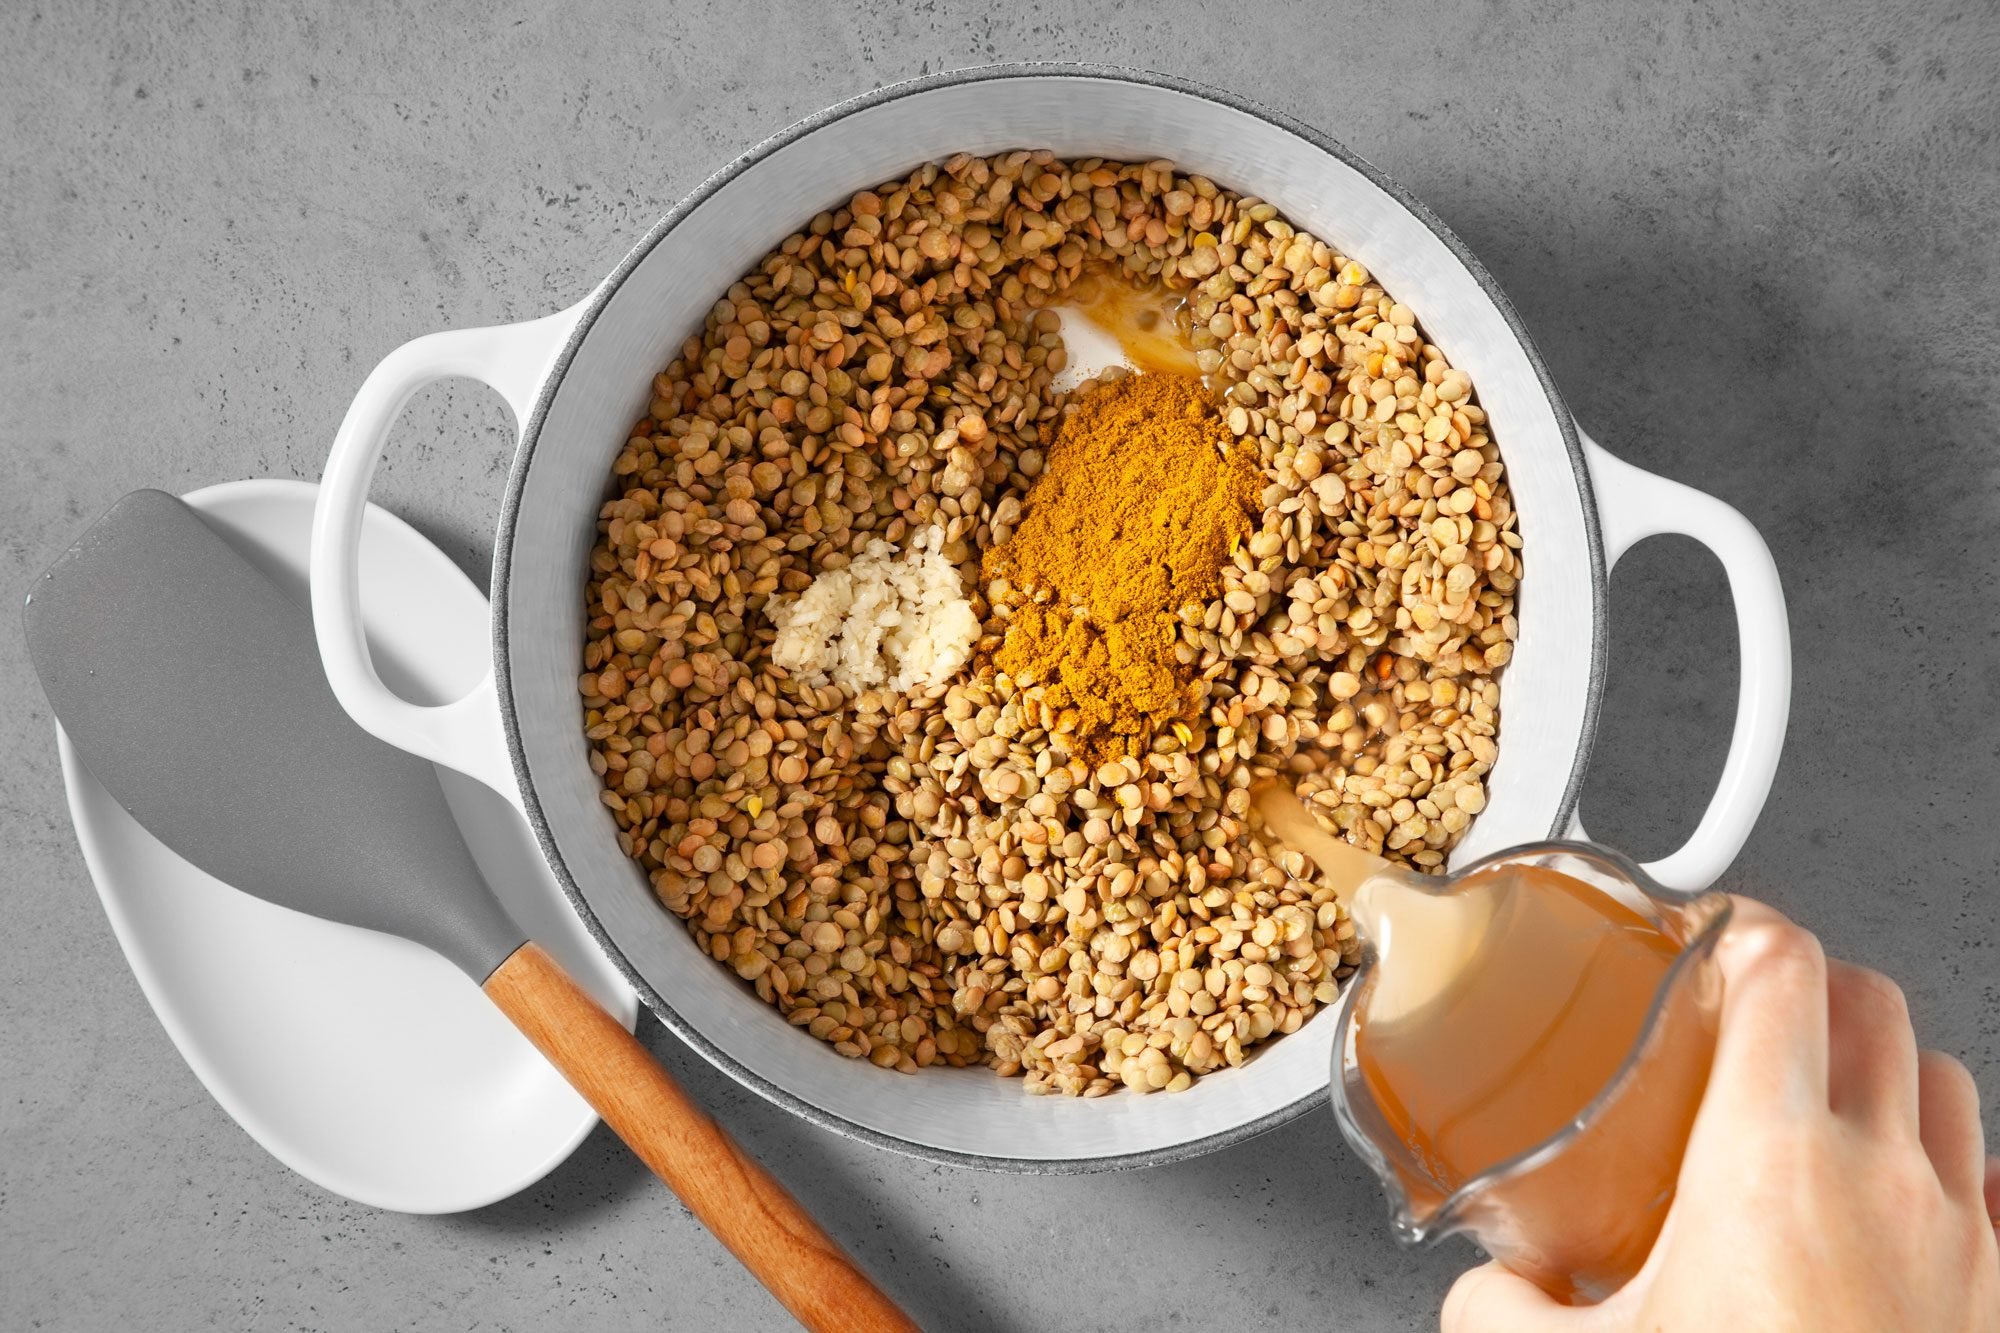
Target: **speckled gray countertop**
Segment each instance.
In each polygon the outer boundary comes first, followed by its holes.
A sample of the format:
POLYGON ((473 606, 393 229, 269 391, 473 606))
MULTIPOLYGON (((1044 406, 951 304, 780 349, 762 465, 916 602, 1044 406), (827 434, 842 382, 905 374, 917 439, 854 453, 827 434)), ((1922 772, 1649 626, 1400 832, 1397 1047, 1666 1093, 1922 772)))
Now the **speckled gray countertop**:
MULTIPOLYGON (((1787 578, 1797 659, 1793 732, 1775 794, 1728 887, 1766 897, 1905 985, 1922 1040, 1962 1055, 2000 1105, 2000 450, 2000 136, 2000 11, 1987 3, 1762 5, 1352 5, 811 3, 752 19, 750 5, 496 1, 395 6, 11 0, 0 13, 0 580, 16 592, 120 493, 262 475, 314 478, 348 398, 377 357, 423 331, 541 314, 581 296, 668 204, 749 142, 852 92, 947 66, 1052 56, 1145 65, 1237 89, 1332 133, 1400 179, 1468 240, 1511 294, 1585 425, 1617 453, 1731 500, 1764 530, 1787 578)), ((786 1327, 782 1312, 605 1131, 537 1187, 480 1213, 440 1219, 388 1215, 327 1195, 267 1157, 213 1104, 167 1042, 121 959, 68 828, 48 715, 9 614, 0 635, 0 1328, 741 1329, 786 1327)), ((1082 1179, 999 1178, 922 1165, 825 1135, 740 1091, 649 1025, 651 1045, 930 1328, 1426 1328, 1467 1249, 1405 1254, 1389 1240, 1377 1191, 1320 1113, 1243 1147, 1170 1169, 1082 1179)), ((1666 852, 1692 824, 1719 769, 1734 692, 1734 647, 1720 569, 1689 541, 1646 544, 1616 570, 1611 696, 1584 808, 1594 834, 1644 857, 1666 852)), ((496 397, 449 384, 426 392, 400 430, 375 492, 484 581, 510 426, 496 397)))

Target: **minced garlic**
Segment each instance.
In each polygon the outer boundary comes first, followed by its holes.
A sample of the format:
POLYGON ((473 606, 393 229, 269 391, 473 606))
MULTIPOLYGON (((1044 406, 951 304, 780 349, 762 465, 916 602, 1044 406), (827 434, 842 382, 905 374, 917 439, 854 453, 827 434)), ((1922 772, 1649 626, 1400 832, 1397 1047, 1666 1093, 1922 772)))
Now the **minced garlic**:
POLYGON ((849 565, 823 571, 802 594, 790 600, 772 599, 765 612, 778 631, 771 660, 815 686, 830 680, 855 694, 879 688, 902 692, 943 683, 965 665, 980 624, 964 594, 958 570, 942 553, 943 529, 928 526, 914 537, 899 557, 887 542, 876 538, 849 565))

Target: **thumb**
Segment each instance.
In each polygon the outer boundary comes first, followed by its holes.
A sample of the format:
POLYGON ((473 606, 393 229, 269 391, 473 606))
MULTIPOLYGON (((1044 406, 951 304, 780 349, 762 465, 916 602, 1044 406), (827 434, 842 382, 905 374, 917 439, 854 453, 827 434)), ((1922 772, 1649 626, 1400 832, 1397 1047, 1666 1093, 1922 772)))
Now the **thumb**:
POLYGON ((1559 1303, 1534 1284, 1495 1261, 1467 1271, 1458 1278, 1446 1297, 1440 1317, 1441 1333, 1541 1333, 1545 1331, 1582 1328, 1588 1312, 1559 1303))
POLYGON ((1996 1241, 2000 1241, 2000 1157, 1989 1157, 1987 1162, 1984 1192, 1986 1207, 1994 1228, 1996 1241))

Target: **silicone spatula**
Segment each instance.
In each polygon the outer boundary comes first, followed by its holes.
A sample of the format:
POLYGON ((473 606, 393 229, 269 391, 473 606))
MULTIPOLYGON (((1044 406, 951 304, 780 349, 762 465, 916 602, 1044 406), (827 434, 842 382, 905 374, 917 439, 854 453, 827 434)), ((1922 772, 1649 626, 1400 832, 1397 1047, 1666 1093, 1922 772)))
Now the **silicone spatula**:
POLYGON ((474 867, 430 764, 376 740, 347 718, 324 679, 307 613, 174 496, 140 490, 119 501, 33 586, 24 615, 29 654, 57 716, 92 776, 167 847, 220 880, 294 910, 411 939, 440 953, 471 977, 652 1169, 803 1324, 825 1330, 916 1328, 786 1192, 687 1097, 651 1054, 513 923, 474 867))

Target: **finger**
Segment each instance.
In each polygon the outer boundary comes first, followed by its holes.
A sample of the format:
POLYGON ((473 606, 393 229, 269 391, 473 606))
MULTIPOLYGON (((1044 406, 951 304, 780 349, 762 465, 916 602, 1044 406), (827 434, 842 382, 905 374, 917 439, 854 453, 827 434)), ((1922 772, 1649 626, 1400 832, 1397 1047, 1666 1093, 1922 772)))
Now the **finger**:
POLYGON ((1996 1233, 2000 1233, 2000 1157, 1992 1157, 1987 1160, 1985 1177, 1985 1205, 1996 1229, 1996 1233))
POLYGON ((1441 1333, 1527 1333, 1549 1329, 1580 1328, 1584 1323, 1581 1310, 1560 1304, 1534 1284, 1493 1261, 1461 1274, 1449 1291, 1440 1315, 1441 1333))
POLYGON ((1977 1200, 1981 1194, 1985 1163, 1984 1137, 1979 1114, 1979 1094, 1976 1082, 1963 1064, 1942 1052, 1926 1050, 1919 1053, 1920 1139, 1948 1197, 1959 1200, 1977 1200))
POLYGON ((1917 1137, 1919 1104, 1917 1047, 1903 992, 1892 980, 1880 973, 1838 960, 1827 962, 1829 1043, 1828 1099, 1834 1113, 1875 1130, 1900 1135, 1905 1143, 1917 1137))
POLYGON ((1775 1110, 1793 1116, 1806 1116, 1826 1107, 1828 1064, 1828 1005, 1825 958, 1816 937, 1761 903, 1736 898, 1733 918, 1718 944, 1715 958, 1725 983, 1715 1059, 1705 1106, 1715 1104, 1719 1116, 1732 1123, 1761 1123, 1775 1110))

